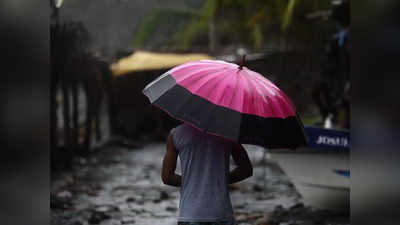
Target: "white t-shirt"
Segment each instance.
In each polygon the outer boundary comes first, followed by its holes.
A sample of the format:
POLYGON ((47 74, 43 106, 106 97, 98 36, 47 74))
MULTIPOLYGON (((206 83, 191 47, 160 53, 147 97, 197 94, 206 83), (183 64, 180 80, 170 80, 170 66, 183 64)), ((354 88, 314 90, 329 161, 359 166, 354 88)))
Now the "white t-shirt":
POLYGON ((228 188, 229 182, 229 164, 231 151, 233 147, 233 143, 222 138, 207 134, 186 124, 183 124, 171 130, 173 141, 178 153, 181 162, 182 176, 182 183, 180 192, 181 196, 180 200, 178 221, 191 222, 233 221, 233 212, 228 188))

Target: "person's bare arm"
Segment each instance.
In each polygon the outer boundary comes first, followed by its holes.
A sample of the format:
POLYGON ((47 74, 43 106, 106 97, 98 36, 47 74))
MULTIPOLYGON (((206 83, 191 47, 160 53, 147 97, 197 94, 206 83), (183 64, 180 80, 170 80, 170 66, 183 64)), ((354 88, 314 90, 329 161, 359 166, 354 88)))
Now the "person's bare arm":
POLYGON ((175 173, 178 154, 176 149, 173 143, 172 137, 173 136, 169 135, 167 141, 167 147, 165 155, 163 161, 162 172, 161 177, 164 184, 173 186, 178 187, 182 186, 181 185, 181 176, 175 173))
POLYGON ((238 182, 243 180, 253 175, 253 168, 246 151, 241 144, 237 144, 234 148, 231 153, 233 159, 237 166, 235 169, 230 172, 229 176, 230 180, 229 182, 230 184, 238 182))

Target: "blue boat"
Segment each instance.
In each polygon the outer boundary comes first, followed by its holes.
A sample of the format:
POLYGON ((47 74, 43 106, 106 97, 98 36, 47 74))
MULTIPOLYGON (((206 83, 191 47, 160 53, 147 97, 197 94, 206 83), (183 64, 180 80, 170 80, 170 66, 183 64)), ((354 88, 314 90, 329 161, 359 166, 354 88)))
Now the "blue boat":
POLYGON ((310 126, 305 126, 304 129, 306 133, 308 139, 307 146, 309 148, 313 148, 337 151, 350 151, 350 132, 347 130, 328 129, 310 126))

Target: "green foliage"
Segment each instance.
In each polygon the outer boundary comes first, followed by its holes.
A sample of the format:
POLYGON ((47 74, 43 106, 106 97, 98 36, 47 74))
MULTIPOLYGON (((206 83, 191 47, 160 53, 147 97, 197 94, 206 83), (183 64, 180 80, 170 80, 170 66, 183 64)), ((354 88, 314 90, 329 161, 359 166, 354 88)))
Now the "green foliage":
POLYGON ((140 48, 145 46, 146 42, 151 39, 152 35, 156 33, 157 29, 168 26, 175 25, 174 21, 181 20, 185 18, 188 19, 195 17, 197 14, 194 12, 185 10, 165 9, 156 9, 151 12, 145 16, 141 22, 139 23, 135 33, 135 38, 133 42, 134 48, 140 48))
POLYGON ((262 46, 263 39, 263 35, 261 26, 260 24, 256 24, 255 26, 254 24, 253 31, 253 39, 254 47, 255 49, 260 50, 262 46))
POLYGON ((63 2, 63 0, 55 0, 55 7, 60 8, 62 6, 63 2))
POLYGON ((251 44, 256 50, 261 50, 265 39, 264 31, 266 27, 271 25, 280 28, 280 33, 278 36, 269 34, 268 37, 278 37, 288 32, 289 28, 291 34, 299 35, 305 37, 309 30, 310 22, 305 20, 305 15, 312 12, 320 10, 325 10, 330 8, 330 0, 250 0, 246 1, 238 0, 205 0, 201 8, 196 12, 179 11, 170 9, 166 10, 156 10, 146 16, 139 25, 134 42, 134 47, 141 47, 145 45, 147 40, 155 33, 158 27, 164 26, 174 20, 174 15, 176 20, 185 21, 181 24, 176 24, 174 33, 172 35, 173 38, 168 40, 169 43, 181 49, 188 49, 197 40, 206 39, 209 35, 209 25, 212 20, 215 25, 215 30, 218 41, 239 41, 242 43, 251 44))
POLYGON ((200 10, 197 18, 193 18, 184 28, 176 33, 174 40, 179 49, 184 50, 188 49, 191 45, 193 41, 197 36, 206 35, 208 31, 209 21, 215 18, 217 11, 219 1, 213 0, 206 0, 203 6, 200 10))
POLYGON ((184 27, 181 31, 175 34, 174 39, 175 43, 179 49, 183 50, 187 50, 191 45, 194 38, 202 34, 205 34, 208 30, 208 21, 204 20, 193 19, 189 24, 184 27))
POLYGON ((282 30, 286 30, 292 21, 292 18, 294 9, 296 2, 296 0, 289 0, 288 4, 287 4, 286 8, 283 13, 282 17, 281 28, 282 30))
POLYGON ((216 15, 219 1, 213 0, 206 0, 206 1, 203 6, 201 10, 200 11, 200 15, 203 19, 208 20, 213 19, 216 15))

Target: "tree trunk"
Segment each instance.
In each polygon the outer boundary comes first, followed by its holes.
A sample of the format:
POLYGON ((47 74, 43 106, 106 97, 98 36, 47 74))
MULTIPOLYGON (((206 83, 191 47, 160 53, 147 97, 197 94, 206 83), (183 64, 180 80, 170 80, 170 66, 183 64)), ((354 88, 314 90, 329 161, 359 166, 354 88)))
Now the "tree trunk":
POLYGON ((108 64, 104 63, 102 71, 104 85, 107 98, 108 114, 110 133, 112 135, 117 134, 117 109, 115 101, 114 84, 114 80, 112 72, 108 69, 108 64))
POLYGON ((68 157, 67 161, 71 160, 72 158, 71 143, 71 137, 70 118, 69 114, 70 110, 69 91, 68 79, 67 81, 66 75, 63 75, 62 83, 63 103, 63 122, 64 128, 63 126, 64 134, 64 148, 66 152, 68 157))
MULTIPOLYGON (((50 145, 51 163, 52 163, 56 162, 54 161, 58 155, 58 138, 57 131, 58 133, 57 126, 58 122, 57 115, 57 99, 58 79, 58 75, 54 72, 52 71, 51 81, 50 86, 50 145)), ((52 167, 54 166, 53 164, 52 167)))
POLYGON ((72 136, 73 140, 72 142, 73 146, 72 146, 74 151, 75 151, 76 153, 79 148, 79 113, 78 109, 79 105, 78 90, 78 83, 75 79, 72 85, 72 91, 73 111, 73 134, 72 136))
MULTIPOLYGON (((55 168, 58 164, 57 160, 59 155, 58 148, 58 128, 57 130, 58 125, 57 108, 58 108, 57 101, 57 97, 59 81, 59 76, 56 60, 57 55, 54 55, 54 51, 50 56, 51 65, 50 90, 50 150, 51 168, 55 168)), ((58 10, 55 6, 53 0, 51 0, 50 5, 52 9, 53 14, 51 19, 57 24, 51 29, 50 38, 50 46, 54 46, 58 40, 55 37, 55 30, 59 25, 59 17, 58 10)))
POLYGON ((90 92, 89 83, 89 81, 86 81, 85 87, 86 97, 86 113, 85 132, 85 136, 83 146, 83 153, 85 154, 89 153, 91 145, 92 130, 93 122, 93 105, 92 107, 93 101, 92 96, 90 92))
POLYGON ((211 18, 209 22, 209 35, 208 33, 209 39, 209 50, 210 52, 214 52, 216 49, 217 40, 216 35, 216 23, 214 18, 211 18))
POLYGON ((94 119, 95 133, 96 140, 97 142, 101 141, 102 137, 101 128, 101 122, 100 118, 101 110, 101 105, 102 104, 94 106, 96 107, 94 115, 94 119))

